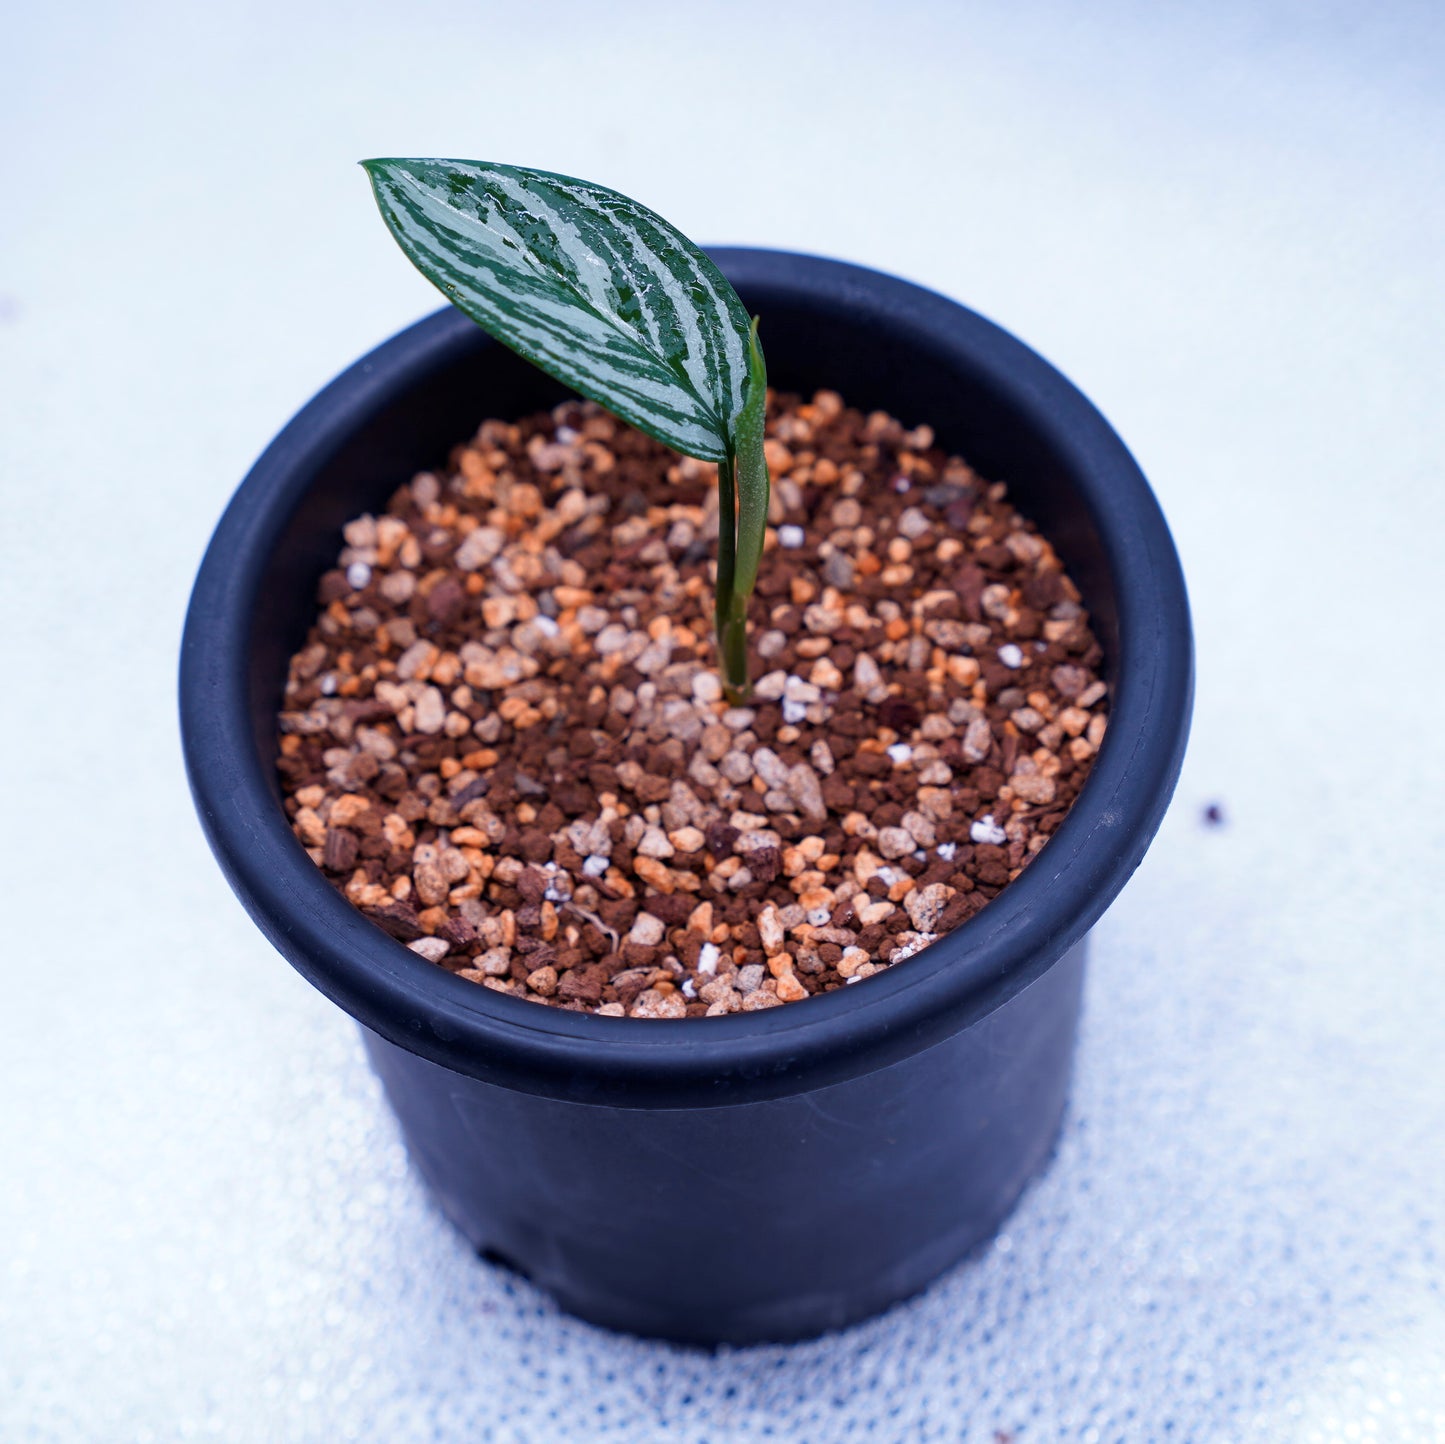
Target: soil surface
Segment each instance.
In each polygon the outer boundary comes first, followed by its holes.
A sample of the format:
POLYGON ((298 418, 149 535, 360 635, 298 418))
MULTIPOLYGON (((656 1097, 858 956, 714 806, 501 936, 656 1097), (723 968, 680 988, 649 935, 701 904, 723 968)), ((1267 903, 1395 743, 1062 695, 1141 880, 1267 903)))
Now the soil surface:
POLYGON ((309 855, 354 905, 421 956, 480 985, 551 1006, 646 1018, 685 1018, 776 1006, 863 981, 971 918, 1043 848, 1084 781, 1105 729, 1107 697, 1087 616, 1053 549, 992 485, 935 447, 931 430, 848 409, 835 393, 770 398, 767 451, 774 487, 767 551, 751 612, 755 692, 746 707, 726 706, 716 672, 711 610, 717 522, 714 466, 679 457, 595 407, 574 401, 516 424, 488 420, 442 474, 421 473, 396 493, 385 514, 349 522, 337 567, 320 580, 318 620, 290 668, 277 757, 289 817, 309 855))

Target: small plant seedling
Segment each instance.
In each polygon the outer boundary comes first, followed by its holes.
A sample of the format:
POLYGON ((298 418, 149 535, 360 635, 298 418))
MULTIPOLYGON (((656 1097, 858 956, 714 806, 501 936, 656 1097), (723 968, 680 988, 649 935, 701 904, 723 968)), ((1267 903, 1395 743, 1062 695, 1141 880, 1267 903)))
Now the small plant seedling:
POLYGON ((588 182, 532 169, 464 160, 376 159, 363 162, 384 219, 406 255, 465 315, 536 366, 664 444, 693 457, 717 463, 720 524, 715 609, 720 671, 727 698, 737 704, 750 692, 745 618, 764 546, 770 483, 763 449, 766 373, 756 328, 729 282, 703 252, 661 217, 622 194, 588 182))

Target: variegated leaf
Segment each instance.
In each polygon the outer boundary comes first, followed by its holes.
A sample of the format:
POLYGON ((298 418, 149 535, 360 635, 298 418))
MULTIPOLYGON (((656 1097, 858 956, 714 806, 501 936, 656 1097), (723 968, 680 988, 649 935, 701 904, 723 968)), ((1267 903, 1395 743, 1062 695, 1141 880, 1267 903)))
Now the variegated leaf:
POLYGON ((749 392, 748 316, 732 287, 701 251, 658 215, 615 191, 580 180, 536 170, 463 160, 381 159, 364 162, 385 220, 407 256, 465 314, 534 364, 674 449, 705 460, 731 460, 737 423, 749 392))

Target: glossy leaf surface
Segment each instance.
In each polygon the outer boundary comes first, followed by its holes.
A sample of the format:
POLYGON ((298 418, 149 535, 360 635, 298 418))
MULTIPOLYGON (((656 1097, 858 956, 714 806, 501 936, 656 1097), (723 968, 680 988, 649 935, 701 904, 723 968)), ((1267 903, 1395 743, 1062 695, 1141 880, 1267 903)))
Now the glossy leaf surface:
POLYGON ((408 258, 464 313, 532 363, 670 447, 700 459, 729 463, 750 385, 749 317, 731 286, 702 251, 655 213, 609 188, 547 172, 464 160, 381 159, 364 162, 383 216, 408 258))

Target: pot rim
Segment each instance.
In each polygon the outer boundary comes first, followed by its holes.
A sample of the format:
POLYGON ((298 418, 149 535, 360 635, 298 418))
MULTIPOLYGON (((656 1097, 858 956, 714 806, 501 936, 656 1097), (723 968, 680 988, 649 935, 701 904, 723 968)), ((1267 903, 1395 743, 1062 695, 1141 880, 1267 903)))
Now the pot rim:
POLYGON ((843 262, 782 251, 722 247, 709 252, 739 290, 772 288, 837 308, 842 303, 904 346, 921 343, 958 354, 1017 406, 1060 457, 1092 514, 1115 590, 1119 643, 1108 730, 1089 778, 1058 830, 1022 874, 968 922, 907 960, 861 983, 793 1005, 712 1019, 668 1021, 602 1017, 540 1006, 456 979, 382 932, 332 887, 291 832, 251 727, 249 666, 252 614, 271 551, 318 469, 365 416, 444 363, 479 344, 475 325, 450 306, 410 326, 349 367, 297 413, 258 459, 226 508, 205 552, 188 607, 179 673, 182 740, 189 781, 207 837, 234 889, 268 938, 315 985, 368 1029, 447 1068, 524 1092, 623 1107, 700 1107, 756 1101, 816 1089, 898 1061, 967 1027, 1039 976, 1093 925, 1137 867, 1164 814, 1182 763, 1194 687, 1191 634, 1183 575, 1164 517, 1138 465, 1100 413, 1066 378, 1012 335, 956 302, 904 280, 843 262))

